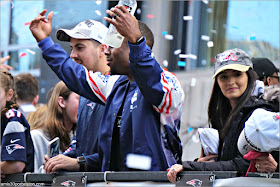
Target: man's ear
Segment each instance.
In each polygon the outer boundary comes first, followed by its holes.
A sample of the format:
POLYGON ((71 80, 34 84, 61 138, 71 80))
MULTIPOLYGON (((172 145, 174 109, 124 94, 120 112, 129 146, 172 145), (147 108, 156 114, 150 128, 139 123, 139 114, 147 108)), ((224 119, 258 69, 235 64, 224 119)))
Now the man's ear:
POLYGON ((6 95, 6 100, 9 101, 13 98, 14 92, 14 90, 13 89, 9 89, 6 95))
POLYGON ((108 46, 105 44, 101 44, 99 45, 100 49, 100 56, 101 58, 104 54, 105 56, 105 51, 107 50, 108 46))
POLYGON ((36 95, 34 99, 33 100, 32 104, 35 106, 38 104, 39 96, 40 95, 36 95))
POLYGON ((272 78, 271 77, 267 77, 266 80, 266 85, 270 86, 271 84, 272 86, 272 78))
POLYGON ((58 99, 58 103, 61 108, 65 108, 65 101, 62 96, 59 96, 58 99))

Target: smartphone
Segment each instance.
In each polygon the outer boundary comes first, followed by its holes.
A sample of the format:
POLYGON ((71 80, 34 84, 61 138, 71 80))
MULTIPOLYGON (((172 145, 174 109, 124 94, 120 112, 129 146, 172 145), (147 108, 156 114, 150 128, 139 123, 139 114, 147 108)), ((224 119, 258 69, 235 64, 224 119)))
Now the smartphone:
POLYGON ((59 154, 59 148, 60 142, 59 137, 57 137, 55 138, 48 143, 48 157, 51 158, 59 154))

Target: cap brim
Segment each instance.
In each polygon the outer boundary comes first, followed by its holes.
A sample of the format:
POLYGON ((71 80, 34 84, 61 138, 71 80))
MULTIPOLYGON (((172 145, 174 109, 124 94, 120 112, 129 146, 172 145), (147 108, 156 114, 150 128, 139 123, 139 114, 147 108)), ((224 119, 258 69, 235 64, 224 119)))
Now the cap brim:
POLYGON ((230 69, 239 71, 244 72, 248 71, 250 67, 251 66, 247 66, 239 64, 228 64, 230 65, 226 65, 222 67, 219 69, 218 70, 214 75, 212 78, 214 79, 219 73, 225 70, 230 69))
POLYGON ((249 151, 253 150, 249 144, 248 143, 245 137, 245 129, 243 129, 239 136, 238 142, 237 145, 239 152, 243 155, 247 154, 249 151))
POLYGON ((72 38, 79 39, 90 39, 90 37, 84 34, 82 34, 76 31, 65 29, 59 29, 56 34, 57 39, 61 41, 65 41, 70 42, 71 37, 72 38))

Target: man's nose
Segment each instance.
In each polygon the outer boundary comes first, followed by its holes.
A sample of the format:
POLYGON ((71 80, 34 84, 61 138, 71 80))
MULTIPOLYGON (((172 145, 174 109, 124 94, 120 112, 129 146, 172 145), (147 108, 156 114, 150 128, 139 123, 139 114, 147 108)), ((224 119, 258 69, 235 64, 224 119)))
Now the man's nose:
POLYGON ((111 51, 113 48, 109 46, 108 47, 105 51, 105 55, 110 55, 111 53, 111 51))
POLYGON ((73 58, 77 58, 77 54, 74 49, 73 51, 72 49, 70 56, 70 58, 75 59, 73 58))

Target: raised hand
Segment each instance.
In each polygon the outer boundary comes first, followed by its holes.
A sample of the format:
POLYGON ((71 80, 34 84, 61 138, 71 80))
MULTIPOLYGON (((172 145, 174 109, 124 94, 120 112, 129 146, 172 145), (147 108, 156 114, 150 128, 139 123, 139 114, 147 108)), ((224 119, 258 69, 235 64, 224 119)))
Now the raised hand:
POLYGON ((14 68, 10 66, 9 65, 3 64, 4 62, 10 59, 10 56, 7 56, 3 58, 1 56, 0 69, 1 70, 11 70, 14 68))
POLYGON ((117 6, 110 9, 105 12, 116 19, 107 18, 109 17, 104 17, 105 20, 110 23, 114 25, 119 33, 126 38, 127 38, 130 43, 136 43, 137 39, 139 39, 142 35, 139 29, 138 22, 136 18, 130 14, 126 8, 122 5, 117 5, 117 6))
POLYGON ((45 15, 47 11, 45 8, 36 18, 32 20, 30 25, 29 28, 32 33, 32 34, 36 40, 38 42, 42 40, 50 35, 52 29, 52 25, 53 11, 52 11, 48 14, 47 19, 45 15))

